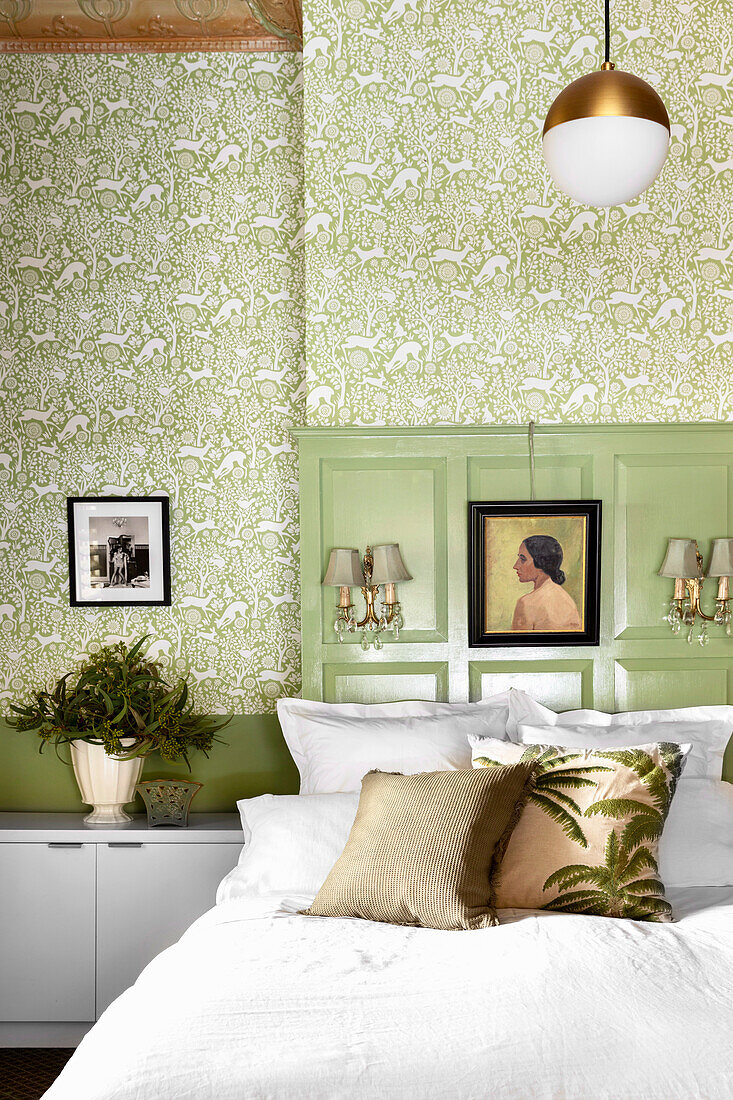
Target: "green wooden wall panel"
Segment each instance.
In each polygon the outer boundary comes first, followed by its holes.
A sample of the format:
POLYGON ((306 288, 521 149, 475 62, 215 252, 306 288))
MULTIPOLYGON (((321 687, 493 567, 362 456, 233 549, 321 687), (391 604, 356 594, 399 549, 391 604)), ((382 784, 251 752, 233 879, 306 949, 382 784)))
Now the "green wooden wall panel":
POLYGON ((541 699, 545 705, 557 710, 575 709, 593 706, 593 661, 549 661, 525 661, 520 668, 516 663, 472 661, 469 672, 470 686, 470 700, 476 701, 513 687, 523 690, 541 699))
MULTIPOLYGON (((618 571, 616 635, 621 638, 666 638, 669 628, 661 621, 668 609, 670 584, 664 579, 654 577, 664 557, 667 536, 696 537, 706 561, 712 538, 733 531, 730 506, 731 455, 689 454, 683 464, 678 454, 627 455, 617 458, 616 492, 617 558, 625 566, 618 571)), ((714 592, 708 592, 708 611, 714 604, 714 592)))
MULTIPOLYGON (((527 456, 492 456, 469 459, 468 470, 469 500, 498 500, 529 499, 530 487, 529 465, 527 456)), ((592 456, 559 455, 552 457, 543 457, 535 462, 536 471, 535 482, 537 499, 572 499, 590 496, 592 491, 592 456)))
POLYGON ((448 667, 443 663, 431 663, 367 662, 360 664, 352 663, 323 666, 324 699, 331 702, 375 703, 386 699, 395 700, 421 699, 439 701, 447 699, 448 667))
POLYGON ((673 707, 722 704, 730 699, 730 680, 733 673, 733 666, 729 660, 708 658, 668 659, 663 660, 647 659, 624 660, 616 662, 616 680, 619 709, 644 709, 654 706, 673 707))
MULTIPOLYGON (((324 462, 321 469, 322 529, 323 568, 324 573, 332 546, 355 546, 363 553, 366 546, 387 542, 400 542, 406 566, 415 579, 400 586, 399 593, 408 627, 404 635, 404 641, 441 641, 447 638, 446 517, 445 462, 407 459, 388 462, 376 460, 367 466, 347 460, 324 462)), ((322 639, 325 644, 340 645, 333 628, 334 611, 338 596, 337 589, 324 589, 322 596, 322 639)), ((350 636, 343 644, 358 644, 358 636, 350 636)))
MULTIPOLYGON (((714 626, 706 649, 673 636, 661 618, 671 594, 671 584, 656 575, 668 536, 698 537, 704 554, 711 538, 733 533, 733 426, 727 424, 540 426, 536 434, 537 498, 596 497, 603 501, 601 613, 601 645, 592 647, 470 649, 467 643, 467 502, 472 499, 529 499, 527 427, 296 429, 301 465, 303 688, 305 697, 382 700, 435 691, 435 697, 458 701, 485 696, 514 683, 556 709, 590 705, 607 711, 733 701, 733 642, 714 626), (334 600, 324 601, 319 583, 332 545, 363 546, 376 530, 384 541, 398 540, 416 580, 400 588, 407 617, 407 631, 398 643, 386 641, 383 653, 364 656, 356 645, 344 646, 335 665, 335 645, 329 635, 334 600), (416 478, 415 471, 433 470, 433 500, 427 506, 424 474, 416 478), (432 666, 442 669, 434 681, 426 671, 432 666)), ((705 606, 711 608, 715 595, 713 582, 704 591, 705 606)), ((733 779, 733 745, 728 754, 725 773, 733 779)))

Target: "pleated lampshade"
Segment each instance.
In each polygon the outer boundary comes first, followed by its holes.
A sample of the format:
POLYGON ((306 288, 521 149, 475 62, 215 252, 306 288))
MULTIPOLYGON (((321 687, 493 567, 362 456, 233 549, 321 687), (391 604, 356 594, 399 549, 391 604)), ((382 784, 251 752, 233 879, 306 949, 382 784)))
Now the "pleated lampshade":
POLYGON ((699 569, 697 559, 697 542, 693 539, 670 538, 664 561, 657 575, 671 578, 694 579, 699 577, 699 569))
POLYGON ((712 553, 708 572, 708 576, 712 577, 733 576, 733 538, 721 538, 714 540, 712 553))
POLYGON ((333 548, 330 553, 329 561, 325 576, 322 582, 323 586, 346 587, 360 587, 364 585, 365 581, 362 569, 358 550, 350 548, 333 548))
POLYGON ((389 584, 394 584, 413 579, 404 564, 398 544, 383 544, 373 547, 373 562, 372 585, 389 584))

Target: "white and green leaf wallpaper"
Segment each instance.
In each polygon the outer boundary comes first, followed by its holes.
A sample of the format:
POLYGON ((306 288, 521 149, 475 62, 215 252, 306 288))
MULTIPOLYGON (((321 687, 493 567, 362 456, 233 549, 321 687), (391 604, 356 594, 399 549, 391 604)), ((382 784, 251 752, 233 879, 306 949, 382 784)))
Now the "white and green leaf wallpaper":
POLYGON ((733 391, 733 311, 731 221, 733 215, 733 5, 671 0, 624 0, 613 5, 613 59, 654 84, 666 102, 672 124, 671 152, 661 177, 638 201, 610 210, 580 208, 554 190, 541 159, 541 129, 548 107, 564 85, 601 64, 603 19, 599 1, 534 0, 521 4, 483 0, 314 0, 305 6, 309 27, 305 47, 308 418, 314 423, 379 424, 629 421, 728 419, 733 391))
POLYGON ((0 454, 0 691, 4 705, 31 685, 64 671, 71 657, 102 641, 152 632, 152 652, 191 670, 201 708, 256 713, 270 710, 276 695, 299 687, 296 457, 285 426, 299 421, 303 404, 303 312, 301 63, 296 54, 8 56, 0 61, 3 126, 0 405, 2 424, 0 454), (68 604, 65 496, 158 493, 171 495, 173 607, 149 609, 71 609, 68 604))
POLYGON ((311 0, 307 5, 304 63, 294 54, 7 55, 0 59, 1 346, 0 367, 0 703, 65 669, 69 658, 99 641, 151 631, 160 656, 191 669, 203 708, 253 714, 272 712, 277 694, 299 690, 297 464, 287 427, 292 424, 403 424, 730 419, 733 387, 733 309, 731 223, 733 216, 733 9, 720 5, 643 0, 615 4, 613 57, 658 87, 674 123, 670 155, 659 181, 639 201, 608 211, 579 208, 553 190, 541 160, 540 131, 547 106, 568 81, 596 66, 600 55, 601 5, 532 0, 525 5, 447 0, 311 0), (172 499, 173 607, 149 610, 69 609, 64 498, 70 494, 169 492, 172 499))

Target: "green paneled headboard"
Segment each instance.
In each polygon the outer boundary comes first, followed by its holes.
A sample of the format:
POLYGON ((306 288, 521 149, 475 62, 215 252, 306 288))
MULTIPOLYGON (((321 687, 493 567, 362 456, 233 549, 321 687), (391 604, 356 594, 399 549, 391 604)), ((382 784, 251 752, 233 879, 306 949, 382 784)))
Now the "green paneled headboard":
MULTIPOLYGON (((664 620, 672 583, 656 575, 669 536, 696 537, 706 558, 712 538, 733 534, 733 424, 676 425, 549 426, 536 429, 536 491, 538 499, 601 498, 603 502, 601 626, 600 647, 469 649, 467 641, 467 501, 530 498, 526 427, 294 429, 300 448, 303 665, 303 695, 331 701, 373 701, 410 698, 475 700, 515 684, 556 709, 587 707, 615 710, 733 702, 733 640, 713 625, 706 648, 673 636, 664 620), (407 626, 398 642, 386 641, 382 651, 363 654, 356 636, 340 645, 332 628, 335 590, 320 586, 331 547, 398 541, 414 580, 399 587, 407 626)), ((733 751, 729 747, 725 773, 733 781, 733 751)), ((716 595, 712 582, 704 594, 708 610, 716 595)))

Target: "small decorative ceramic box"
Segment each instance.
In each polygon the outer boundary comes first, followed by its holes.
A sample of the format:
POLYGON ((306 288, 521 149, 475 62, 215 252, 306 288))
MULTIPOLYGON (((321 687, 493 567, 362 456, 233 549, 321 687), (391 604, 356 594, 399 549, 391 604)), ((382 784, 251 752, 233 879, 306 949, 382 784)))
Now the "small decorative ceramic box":
POLYGON ((152 779, 138 783, 135 789, 141 796, 146 806, 148 825, 151 827, 161 825, 187 826, 190 806, 194 797, 201 788, 202 784, 176 780, 152 779))

